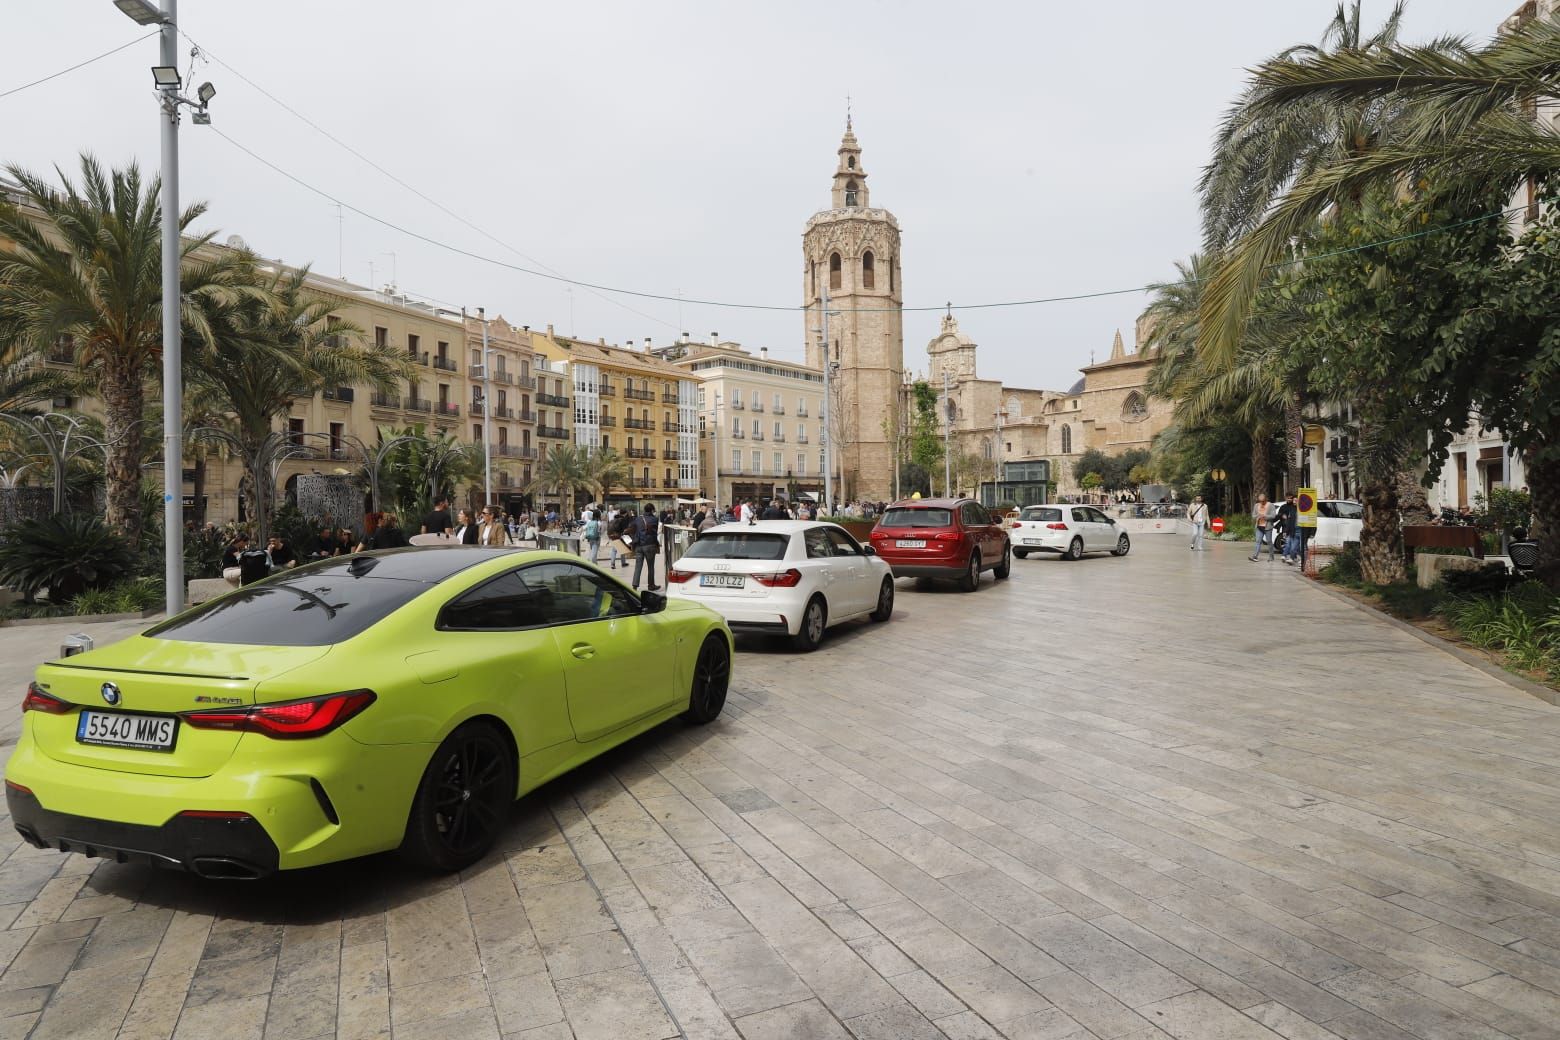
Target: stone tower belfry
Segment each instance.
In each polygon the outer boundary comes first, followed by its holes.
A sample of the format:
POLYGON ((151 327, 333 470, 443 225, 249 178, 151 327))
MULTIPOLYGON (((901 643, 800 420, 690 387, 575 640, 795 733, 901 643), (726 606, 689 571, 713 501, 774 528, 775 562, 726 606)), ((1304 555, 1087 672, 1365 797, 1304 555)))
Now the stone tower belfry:
POLYGON ((825 402, 834 449, 838 495, 844 499, 886 499, 892 494, 892 419, 903 373, 902 287, 899 226, 888 210, 871 208, 859 143, 848 117, 831 186, 831 207, 810 217, 803 232, 804 269, 803 286, 807 364, 820 367, 826 361, 821 335, 823 298, 827 292, 830 312, 828 360, 834 364, 832 401, 825 402))

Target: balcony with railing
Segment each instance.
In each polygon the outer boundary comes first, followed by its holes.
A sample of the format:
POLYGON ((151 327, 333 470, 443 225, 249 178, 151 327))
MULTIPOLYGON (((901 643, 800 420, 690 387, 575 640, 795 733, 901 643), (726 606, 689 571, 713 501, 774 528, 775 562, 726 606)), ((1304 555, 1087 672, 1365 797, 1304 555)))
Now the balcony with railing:
POLYGON ((535 459, 537 455, 536 447, 527 445, 498 444, 493 446, 492 453, 494 457, 518 459, 535 459))
POLYGON ((542 437, 567 440, 569 436, 568 428, 560 427, 538 426, 538 435, 542 437))
POLYGON ((459 417, 460 413, 460 406, 452 402, 437 402, 434 406, 433 411, 435 415, 442 417, 459 417))
POLYGON ((399 410, 402 406, 401 399, 398 395, 374 392, 371 396, 371 406, 375 408, 399 410))
POLYGON ((755 399, 750 406, 750 410, 755 413, 761 413, 765 410, 762 401, 755 399))
POLYGON ((662 426, 663 432, 674 433, 678 433, 682 432, 680 424, 676 422, 663 421, 662 426))
POLYGON ((624 420, 624 427, 628 429, 647 430, 653 430, 655 427, 654 420, 648 419, 629 418, 624 420))
POLYGON ((798 407, 796 414, 798 418, 807 418, 809 415, 809 410, 805 407, 798 407))
POLYGON ((603 381, 598 388, 599 395, 605 397, 617 396, 617 388, 603 381))
POLYGON ((435 369, 444 371, 453 372, 459 371, 455 360, 446 356, 435 356, 432 360, 432 365, 435 369))
POLYGON ((646 489, 656 487, 656 482, 651 478, 637 477, 632 479, 631 486, 642 489, 646 489))
POLYGON ((408 351, 408 358, 414 364, 428 365, 430 361, 430 352, 424 352, 408 351))
POLYGON ((492 409, 491 414, 493 418, 500 419, 513 419, 515 416, 515 411, 512 407, 506 406, 499 406, 492 409))
POLYGON ((598 419, 598 425, 602 428, 615 428, 617 424, 617 417, 608 415, 601 415, 598 419))
POLYGON ((525 375, 516 375, 513 379, 514 385, 523 389, 530 389, 534 390, 536 386, 536 377, 525 375))
POLYGON ((678 405, 680 402, 679 394, 675 392, 663 392, 661 396, 661 400, 663 404, 678 405))
POLYGON ((783 443, 787 440, 785 434, 781 432, 777 432, 772 435, 772 441, 778 443, 783 443))
POLYGON ((755 441, 761 441, 765 439, 764 432, 760 430, 752 432, 751 439, 755 441))
POLYGON ((433 401, 411 397, 404 400, 404 408, 409 411, 415 411, 425 413, 430 413, 433 409, 433 401))
POLYGON ((740 399, 734 399, 729 402, 731 409, 738 411, 744 410, 745 406, 743 401, 740 399))
POLYGON ((805 434, 799 434, 797 440, 797 444, 805 444, 809 443, 809 437, 805 434))
POLYGON ((739 428, 732 430, 731 435, 732 439, 741 440, 745 438, 745 435, 743 430, 739 428))
POLYGON ((638 459, 653 460, 657 458, 657 454, 655 450, 650 448, 628 448, 625 452, 626 457, 633 459, 638 459))
POLYGON ((538 404, 555 407, 566 407, 570 404, 567 397, 544 393, 537 393, 536 398, 538 404))
POLYGON ((680 461, 683 456, 678 450, 674 449, 663 452, 662 458, 666 461, 680 461))
POLYGON ((623 393, 625 398, 633 400, 652 401, 655 399, 655 392, 647 389, 642 389, 626 388, 623 393))
POLYGON ((354 387, 337 387, 335 388, 327 388, 322 391, 323 400, 345 403, 352 403, 355 398, 354 387))
POLYGON ((782 405, 774 405, 771 409, 771 413, 778 416, 782 416, 786 414, 786 408, 782 405))

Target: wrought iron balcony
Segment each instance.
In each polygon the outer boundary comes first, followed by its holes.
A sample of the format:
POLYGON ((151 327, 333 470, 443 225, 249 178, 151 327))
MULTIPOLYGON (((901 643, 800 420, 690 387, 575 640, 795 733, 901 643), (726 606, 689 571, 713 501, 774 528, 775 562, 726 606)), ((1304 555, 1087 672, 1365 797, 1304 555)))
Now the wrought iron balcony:
POLYGON ((345 403, 352 403, 355 398, 354 388, 350 387, 337 387, 335 388, 327 388, 322 391, 322 397, 326 400, 333 400, 345 403))
POLYGON ((433 408, 433 403, 425 399, 411 398, 407 398, 404 403, 405 410, 427 413, 431 412, 433 408))
POLYGON ((556 439, 568 439, 569 433, 568 428, 558 427, 538 426, 538 436, 556 439))
POLYGON ((617 388, 604 382, 599 385, 598 392, 600 396, 608 397, 617 395, 617 388))
POLYGON ((661 401, 665 404, 676 405, 680 403, 679 394, 674 392, 663 392, 661 396, 661 401))
POLYGON ((397 395, 385 394, 376 392, 371 395, 371 403, 372 407, 384 409, 399 409, 402 407, 401 398, 397 395))
POLYGON ((654 391, 643 389, 624 389, 624 397, 628 399, 647 401, 653 401, 655 397, 654 391))
POLYGON ((440 402, 435 404, 434 409, 434 413, 443 417, 458 417, 460 414, 460 405, 450 402, 440 402))
POLYGON ((556 407, 566 407, 570 404, 567 397, 544 393, 537 393, 536 398, 538 404, 556 407))
POLYGON ((612 428, 617 426, 617 417, 608 415, 601 415, 598 419, 598 425, 602 428, 612 428))
POLYGON ((629 429, 652 430, 655 428, 654 420, 648 419, 629 418, 624 420, 624 427, 629 429))
POLYGON ((655 449, 643 448, 630 448, 625 451, 626 457, 633 459, 639 459, 654 460, 657 456, 655 449))
POLYGON ((436 369, 451 372, 455 372, 459 370, 457 364, 452 358, 435 356, 432 360, 432 366, 436 369))

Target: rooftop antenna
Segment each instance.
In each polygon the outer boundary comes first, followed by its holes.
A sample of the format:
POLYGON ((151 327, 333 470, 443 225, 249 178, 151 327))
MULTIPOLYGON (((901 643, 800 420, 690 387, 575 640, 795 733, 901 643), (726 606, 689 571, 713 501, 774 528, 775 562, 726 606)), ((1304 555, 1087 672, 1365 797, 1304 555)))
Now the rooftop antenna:
POLYGON ((344 263, 343 244, 344 216, 341 204, 336 203, 338 226, 338 277, 344 279, 344 263))
POLYGON ((851 100, 851 96, 847 94, 847 131, 851 131, 852 127, 851 100))

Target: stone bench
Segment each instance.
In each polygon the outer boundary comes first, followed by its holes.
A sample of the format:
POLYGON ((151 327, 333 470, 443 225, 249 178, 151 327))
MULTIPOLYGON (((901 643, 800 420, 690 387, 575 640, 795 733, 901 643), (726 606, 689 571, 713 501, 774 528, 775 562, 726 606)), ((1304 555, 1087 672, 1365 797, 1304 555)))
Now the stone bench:
POLYGON ((1417 584, 1422 588, 1431 588, 1446 574, 1455 571, 1476 571, 1499 561, 1468 556, 1415 552, 1414 557, 1417 584))
POLYGON ((192 579, 188 581, 187 603, 191 605, 200 604, 224 594, 237 587, 237 583, 223 578, 210 578, 206 579, 192 579))

